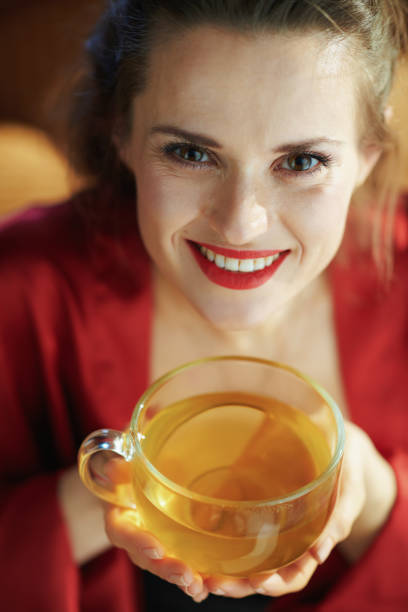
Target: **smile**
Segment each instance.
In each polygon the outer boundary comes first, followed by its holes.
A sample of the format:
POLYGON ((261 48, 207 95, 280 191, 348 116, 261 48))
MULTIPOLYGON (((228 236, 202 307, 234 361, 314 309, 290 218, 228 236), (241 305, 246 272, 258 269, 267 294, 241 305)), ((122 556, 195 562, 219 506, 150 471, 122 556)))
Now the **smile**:
POLYGON ((242 250, 236 250, 188 241, 189 246, 201 270, 210 281, 227 288, 242 290, 256 288, 267 282, 280 266, 290 251, 286 250, 281 251, 275 250, 262 251, 242 250))
POLYGON ((278 259, 280 255, 279 253, 265 257, 251 258, 245 258, 241 259, 230 257, 217 253, 206 247, 202 246, 200 248, 201 254, 205 256, 210 262, 214 262, 218 268, 225 269, 233 272, 250 273, 258 270, 262 270, 266 267, 268 267, 278 259))

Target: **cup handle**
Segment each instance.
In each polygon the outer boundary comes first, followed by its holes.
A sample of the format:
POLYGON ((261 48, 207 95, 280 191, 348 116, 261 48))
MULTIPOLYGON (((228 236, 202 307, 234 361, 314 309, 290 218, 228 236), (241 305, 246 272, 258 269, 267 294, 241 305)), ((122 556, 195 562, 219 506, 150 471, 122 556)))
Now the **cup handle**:
POLYGON ((104 468, 115 456, 129 463, 134 455, 133 444, 129 433, 108 429, 100 429, 89 434, 82 443, 78 453, 78 467, 81 480, 90 491, 102 499, 112 504, 134 509, 136 506, 133 494, 131 476, 127 482, 115 482, 110 475, 105 473, 104 468))

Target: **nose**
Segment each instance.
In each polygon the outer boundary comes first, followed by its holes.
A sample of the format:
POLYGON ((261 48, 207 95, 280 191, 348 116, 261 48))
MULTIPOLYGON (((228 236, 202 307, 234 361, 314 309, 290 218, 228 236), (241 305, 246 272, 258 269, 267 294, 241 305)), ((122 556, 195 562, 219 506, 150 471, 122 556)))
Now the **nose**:
POLYGON ((249 243, 267 231, 268 225, 268 208, 266 198, 262 193, 260 186, 248 181, 235 180, 229 180, 211 201, 205 209, 205 213, 212 229, 227 243, 236 246, 242 246, 249 243))

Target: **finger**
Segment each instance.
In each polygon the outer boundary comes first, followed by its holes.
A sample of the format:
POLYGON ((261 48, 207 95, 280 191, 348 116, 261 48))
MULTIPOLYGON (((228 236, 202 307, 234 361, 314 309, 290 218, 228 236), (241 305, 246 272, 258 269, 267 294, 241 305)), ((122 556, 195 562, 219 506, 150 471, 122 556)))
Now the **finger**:
POLYGON ((139 529, 135 511, 112 507, 107 510, 105 517, 106 529, 109 537, 114 545, 125 550, 134 564, 141 568, 149 571, 161 578, 180 587, 189 596, 206 598, 208 591, 204 586, 201 575, 190 568, 182 561, 174 558, 165 556, 165 552, 159 541, 151 533, 139 529))
MULTIPOLYGON (((190 595, 198 596, 203 590, 203 583, 201 575, 195 572, 182 561, 171 557, 164 557, 163 559, 151 560, 147 569, 163 579, 182 588, 186 592, 190 595)), ((133 561, 137 562, 137 557, 133 559, 134 555, 130 555, 133 561)))
POLYGON ((203 584, 203 588, 200 594, 193 596, 193 600, 197 603, 199 603, 206 599, 208 596, 209 592, 207 588, 203 584))
POLYGON ((131 468, 130 463, 123 459, 113 458, 106 463, 104 467, 104 471, 107 477, 111 479, 115 484, 126 484, 130 482, 132 477, 131 472, 131 468))
POLYGON ((316 569, 318 564, 315 558, 308 552, 297 560, 289 565, 265 577, 265 575, 250 577, 250 583, 256 592, 265 595, 275 597, 289 593, 298 591, 302 589, 307 585, 316 569))
POLYGON ((136 565, 141 566, 142 562, 147 564, 142 568, 147 570, 166 581, 179 587, 185 593, 198 601, 202 601, 208 594, 208 590, 204 584, 201 575, 194 571, 181 561, 170 557, 166 557, 158 560, 140 559, 140 555, 128 552, 131 559, 136 565))
POLYGON ((364 473, 362 468, 356 458, 360 456, 360 448, 355 448, 358 441, 355 437, 353 429, 349 428, 347 442, 340 479, 337 500, 332 514, 324 530, 316 543, 311 547, 310 551, 319 563, 323 563, 327 558, 334 547, 349 536, 355 522, 359 516, 364 506, 365 500, 365 490, 364 473))
POLYGON ((197 603, 199 603, 208 597, 209 593, 207 588, 203 582, 200 587, 198 584, 193 583, 193 584, 187 587, 179 587, 185 594, 189 596, 197 603))
POLYGON ((164 549, 158 540, 150 533, 140 529, 140 522, 137 513, 131 510, 110 506, 105 513, 105 526, 107 534, 113 545, 126 550, 139 551, 142 555, 152 559, 159 559, 164 557, 164 549))
POLYGON ((248 579, 242 578, 232 578, 219 575, 213 575, 205 580, 205 584, 209 591, 212 594, 234 598, 241 598, 255 593, 255 592, 248 579))
POLYGON ((308 551, 304 555, 294 562, 280 570, 279 573, 286 586, 286 592, 298 591, 304 588, 310 580, 318 565, 316 560, 308 551))

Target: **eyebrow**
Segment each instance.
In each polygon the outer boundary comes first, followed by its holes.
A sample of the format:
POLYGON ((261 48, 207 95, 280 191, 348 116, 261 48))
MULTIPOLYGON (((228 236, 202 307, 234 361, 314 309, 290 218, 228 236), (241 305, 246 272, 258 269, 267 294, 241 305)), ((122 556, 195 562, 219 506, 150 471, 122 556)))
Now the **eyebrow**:
MULTIPOLYGON (((187 141, 196 144, 213 148, 222 149, 222 145, 213 139, 199 133, 189 131, 170 125, 158 125, 151 128, 150 134, 154 134, 158 133, 176 136, 182 138, 187 141)), ((317 138, 303 141, 286 143, 279 146, 272 150, 275 153, 288 153, 308 150, 319 145, 325 144, 339 146, 346 144, 342 141, 325 137, 319 137, 317 138)))
POLYGON ((150 131, 151 134, 161 133, 175 136, 180 137, 191 143, 207 146, 214 148, 222 148, 222 145, 213 139, 206 136, 202 134, 188 131, 182 129, 175 126, 167 125, 158 125, 153 127, 150 131))
POLYGON ((322 138, 317 138, 298 142, 286 143, 278 146, 277 148, 273 149, 273 153, 281 153, 301 151, 306 151, 320 145, 325 144, 335 146, 341 146, 345 144, 345 142, 338 140, 325 137, 320 137, 322 138))

